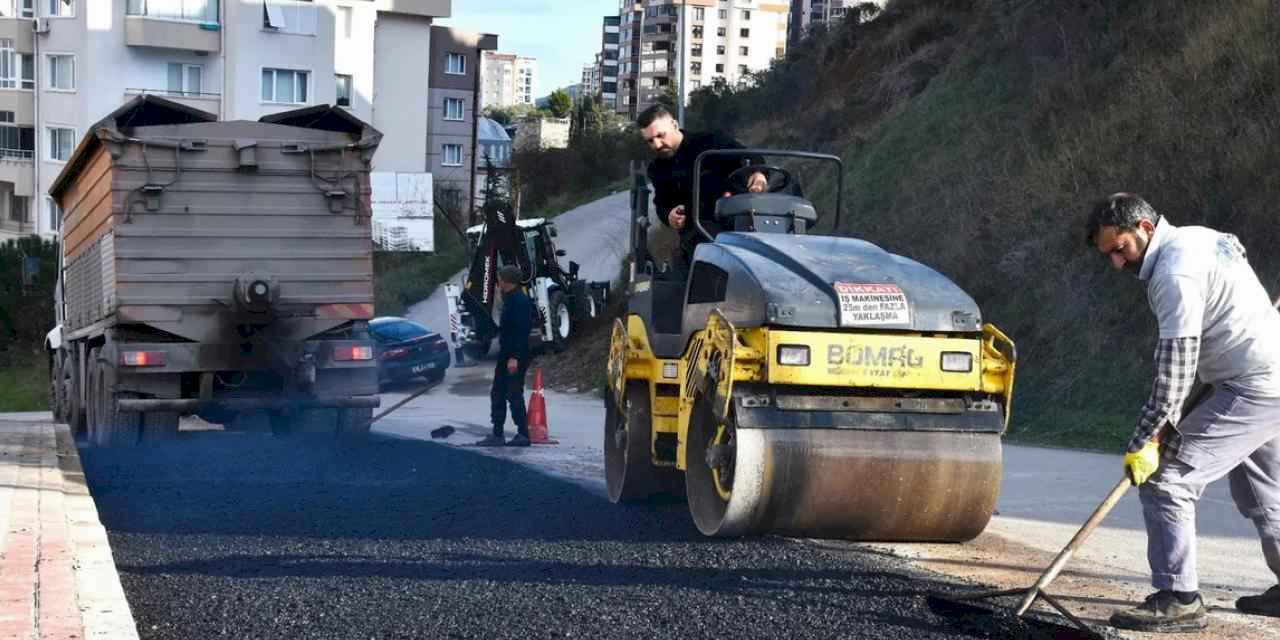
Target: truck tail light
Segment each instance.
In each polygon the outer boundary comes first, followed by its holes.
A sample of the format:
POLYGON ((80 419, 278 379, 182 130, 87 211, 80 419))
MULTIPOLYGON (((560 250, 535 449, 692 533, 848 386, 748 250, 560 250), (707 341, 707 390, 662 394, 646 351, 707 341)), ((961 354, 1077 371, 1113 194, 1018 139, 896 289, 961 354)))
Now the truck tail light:
POLYGON ((373 359, 373 348, 366 345, 343 345, 335 347, 333 356, 335 361, 365 361, 373 359))
POLYGON ((122 366, 135 367, 154 367, 165 366, 166 362, 166 357, 164 352, 160 351, 123 351, 120 355, 120 363, 122 366))

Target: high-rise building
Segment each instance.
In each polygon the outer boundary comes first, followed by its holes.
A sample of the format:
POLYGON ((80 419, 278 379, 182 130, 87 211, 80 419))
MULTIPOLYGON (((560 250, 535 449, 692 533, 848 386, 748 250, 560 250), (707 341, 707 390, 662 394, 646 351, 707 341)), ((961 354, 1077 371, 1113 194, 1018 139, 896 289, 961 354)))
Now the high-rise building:
POLYGON ((620 16, 604 16, 602 28, 602 49, 598 56, 600 84, 599 93, 606 109, 617 110, 618 78, 620 43, 620 28, 621 20, 620 16))
POLYGON ((853 10, 860 5, 871 4, 883 8, 887 0, 791 0, 789 30, 789 42, 794 43, 804 36, 815 24, 825 24, 844 19, 853 10))
POLYGON ((601 54, 597 53, 593 62, 583 66, 580 91, 582 95, 591 96, 596 96, 600 94, 601 84, 601 54))
POLYGON ((29 233, 55 235, 61 224, 61 212, 46 192, 89 127, 136 95, 157 94, 226 119, 249 119, 310 105, 338 104, 385 133, 373 162, 375 172, 426 173, 428 69, 444 62, 430 58, 431 21, 451 15, 450 0, 0 0, 0 240, 29 233), (413 60, 422 73, 404 74, 404 60, 413 60))
POLYGON ((482 108, 496 107, 503 108, 518 105, 534 105, 537 93, 537 59, 511 54, 485 51, 482 69, 482 108))
POLYGON ((616 111, 631 117, 656 102, 661 95, 672 90, 686 95, 720 78, 734 85, 749 81, 752 73, 767 69, 774 58, 784 56, 790 7, 784 3, 765 0, 620 0, 619 92, 616 111))

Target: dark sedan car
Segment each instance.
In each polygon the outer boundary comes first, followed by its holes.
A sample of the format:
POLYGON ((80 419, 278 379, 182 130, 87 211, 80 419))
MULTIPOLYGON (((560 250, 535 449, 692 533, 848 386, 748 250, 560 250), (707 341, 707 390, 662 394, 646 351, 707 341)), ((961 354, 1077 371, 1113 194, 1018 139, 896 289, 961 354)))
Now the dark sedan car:
POLYGON ((369 329, 376 343, 379 378, 381 383, 405 381, 420 376, 431 382, 442 379, 451 362, 448 344, 443 337, 416 322, 401 317, 380 317, 369 322, 369 329))

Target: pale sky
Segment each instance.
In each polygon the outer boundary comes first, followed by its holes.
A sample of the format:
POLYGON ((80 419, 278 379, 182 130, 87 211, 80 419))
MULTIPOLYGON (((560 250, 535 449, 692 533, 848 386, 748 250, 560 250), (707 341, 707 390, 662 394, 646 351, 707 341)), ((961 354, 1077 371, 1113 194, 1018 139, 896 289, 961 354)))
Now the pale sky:
POLYGON ((534 97, 543 97, 555 89, 579 83, 583 66, 594 61, 594 55, 601 50, 602 19, 606 15, 617 15, 618 0, 452 0, 452 17, 436 21, 436 24, 482 33, 498 34, 498 51, 537 58, 539 77, 534 97))

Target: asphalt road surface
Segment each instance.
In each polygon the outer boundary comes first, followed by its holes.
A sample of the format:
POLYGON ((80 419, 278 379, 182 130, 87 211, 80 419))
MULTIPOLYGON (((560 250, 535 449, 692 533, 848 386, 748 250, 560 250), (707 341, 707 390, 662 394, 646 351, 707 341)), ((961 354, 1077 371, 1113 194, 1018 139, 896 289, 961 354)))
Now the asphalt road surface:
POLYGON ((175 444, 118 451, 83 448, 81 457, 142 638, 644 638, 648 637, 877 638, 992 637, 942 624, 925 608, 922 594, 941 585, 895 558, 774 538, 722 541, 703 538, 691 525, 684 505, 666 501, 619 508, 579 485, 540 473, 515 460, 425 441, 381 436, 356 451, 270 436, 218 431, 183 432, 175 444))

